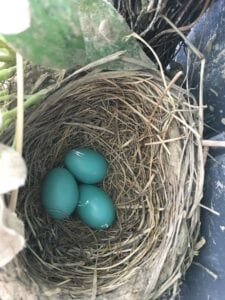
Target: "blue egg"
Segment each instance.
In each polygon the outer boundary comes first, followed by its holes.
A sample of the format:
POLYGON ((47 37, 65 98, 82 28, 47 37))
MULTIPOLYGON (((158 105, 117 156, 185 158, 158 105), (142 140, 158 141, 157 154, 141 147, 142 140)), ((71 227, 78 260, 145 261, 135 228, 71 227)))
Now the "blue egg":
POLYGON ((79 199, 77 209, 80 219, 89 226, 94 229, 106 229, 113 224, 115 217, 115 209, 112 201, 110 197, 101 189, 95 186, 83 184, 79 188, 79 199))
POLYGON ((91 149, 85 148, 81 148, 76 150, 72 150, 67 153, 64 158, 64 162, 66 167, 75 177, 79 181, 83 183, 90 184, 94 184, 99 182, 103 180, 107 174, 108 165, 104 157, 99 153, 91 149))
POLYGON ((53 168, 47 175, 44 180, 41 193, 42 201, 44 207, 50 216, 55 219, 62 219, 67 217, 72 214, 76 207, 78 202, 79 192, 77 183, 72 174, 67 170, 63 168, 53 168))

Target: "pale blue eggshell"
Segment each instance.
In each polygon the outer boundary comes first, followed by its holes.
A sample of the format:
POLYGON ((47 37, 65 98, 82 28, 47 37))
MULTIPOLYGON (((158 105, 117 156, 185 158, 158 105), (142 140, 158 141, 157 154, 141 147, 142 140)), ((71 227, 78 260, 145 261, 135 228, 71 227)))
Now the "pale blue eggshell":
POLYGON ((75 177, 79 181, 83 183, 90 184, 94 184, 99 182, 103 180, 107 174, 108 165, 106 159, 99 153, 91 149, 85 148, 78 149, 71 150, 65 155, 64 160, 65 166, 75 177))
POLYGON ((103 190, 95 186, 91 185, 84 184, 79 187, 79 199, 77 209, 80 219, 89 226, 94 229, 106 229, 112 225, 115 219, 115 208, 111 199, 103 190))
POLYGON ((50 216, 55 219, 62 219, 67 217, 72 214, 76 207, 78 202, 79 192, 77 183, 72 174, 67 170, 63 168, 54 168, 48 173, 43 182, 42 187, 41 193, 42 203, 44 207, 50 216))

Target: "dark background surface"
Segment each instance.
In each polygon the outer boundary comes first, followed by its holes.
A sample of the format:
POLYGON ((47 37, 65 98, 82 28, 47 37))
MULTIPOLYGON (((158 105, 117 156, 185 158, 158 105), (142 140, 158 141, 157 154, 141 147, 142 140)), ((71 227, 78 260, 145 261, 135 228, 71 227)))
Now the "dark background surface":
MULTIPOLYGON (((179 298, 183 300, 221 300, 225 299, 225 149, 213 149, 210 154, 212 157, 208 159, 206 166, 206 173, 203 199, 202 204, 211 208, 220 213, 220 217, 204 209, 201 210, 201 234, 206 240, 205 246, 201 249, 200 254, 195 260, 188 272, 181 288, 181 295, 179 298), (211 275, 204 267, 213 272, 211 275)), ((214 2, 207 12, 194 27, 190 33, 189 38, 194 45, 205 55, 206 61, 204 92, 204 104, 208 105, 205 111, 205 127, 204 134, 205 138, 225 140, 225 0, 219 0, 214 2)), ((193 93, 197 95, 198 91, 199 73, 199 61, 195 56, 191 55, 188 65, 190 69, 189 78, 193 93)), ((177 56, 176 61, 180 63, 186 70, 187 64, 187 54, 186 50, 182 50, 177 56)))

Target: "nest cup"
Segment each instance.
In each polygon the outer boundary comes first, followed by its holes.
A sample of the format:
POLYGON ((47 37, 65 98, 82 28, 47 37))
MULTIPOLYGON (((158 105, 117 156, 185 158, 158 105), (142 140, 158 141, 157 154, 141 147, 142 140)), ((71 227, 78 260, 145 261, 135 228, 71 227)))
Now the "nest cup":
MULTIPOLYGON (((166 91, 167 83, 158 71, 151 69, 147 71, 119 71, 90 74, 70 82, 50 96, 42 103, 28 111, 25 122, 24 156, 28 166, 29 175, 26 186, 19 193, 17 212, 25 222, 26 230, 27 248, 19 255, 18 264, 24 272, 23 283, 36 282, 41 290, 55 290, 61 295, 68 295, 75 299, 88 299, 97 297, 101 299, 156 299, 164 295, 175 295, 179 289, 179 282, 193 258, 199 227, 199 203, 201 198, 203 169, 201 164, 202 152, 198 127, 198 108, 193 98, 183 89, 174 85, 166 91), (75 214, 63 221, 55 221, 48 217, 41 204, 40 191, 42 181, 47 172, 52 168, 63 164, 63 157, 67 150, 80 147, 90 147, 97 150, 105 156, 109 164, 108 176, 100 186, 111 196, 116 208, 116 222, 107 230, 94 231, 83 224, 75 214)), ((3 140, 9 143, 13 136, 13 128, 4 133, 3 140)))

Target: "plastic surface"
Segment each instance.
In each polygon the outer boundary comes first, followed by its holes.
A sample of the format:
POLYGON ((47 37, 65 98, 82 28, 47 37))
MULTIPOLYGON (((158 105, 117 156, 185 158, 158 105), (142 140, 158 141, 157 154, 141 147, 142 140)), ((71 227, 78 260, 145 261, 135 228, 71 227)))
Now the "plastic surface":
POLYGON ((206 244, 202 249, 199 256, 196 258, 194 263, 187 273, 182 289, 181 300, 188 300, 190 299, 195 300, 221 300, 225 299, 225 154, 216 157, 216 161, 211 160, 207 163, 206 170, 205 186, 203 204, 210 208, 211 208, 220 213, 220 216, 213 214, 203 208, 201 212, 201 234, 206 240, 206 244), (209 271, 214 272, 211 275, 209 271))
MULTIPOLYGON (((188 37, 191 42, 204 54, 206 60, 206 64, 204 80, 204 103, 208 106, 205 110, 205 122, 206 124, 204 133, 207 138, 212 137, 225 130, 225 53, 225 2, 222 0, 214 2, 208 10, 207 12, 193 28, 188 37)), ((189 80, 192 91, 198 97, 199 70, 200 66, 200 62, 196 55, 191 55, 188 65, 190 70, 189 75, 189 80)), ((175 60, 182 65, 184 70, 186 70, 187 60, 186 51, 181 51, 175 60)))
MULTIPOLYGON (((220 215, 213 214, 202 207, 201 214, 201 234, 206 240, 206 244, 200 251, 200 255, 195 260, 188 272, 181 288, 181 294, 179 299, 186 300, 225 300, 225 149, 215 149, 210 149, 210 155, 215 159, 209 159, 206 165, 206 169, 204 193, 202 204, 218 212, 220 215)), ((217 140, 225 140, 225 34, 225 2, 221 0, 213 2, 207 13, 198 22, 189 35, 190 40, 204 55, 206 59, 206 64, 204 82, 204 103, 208 106, 205 110, 205 124, 204 137, 217 140)), ((191 55, 188 65, 190 69, 189 76, 189 82, 193 93, 198 96, 199 69, 200 65, 199 60, 193 55, 191 55)), ((185 52, 181 52, 177 57, 177 62, 181 63, 185 70, 187 65, 187 58, 185 52)))

